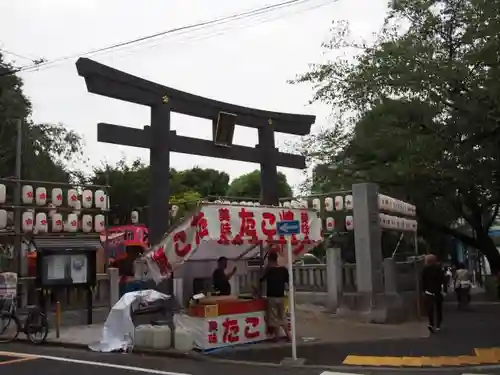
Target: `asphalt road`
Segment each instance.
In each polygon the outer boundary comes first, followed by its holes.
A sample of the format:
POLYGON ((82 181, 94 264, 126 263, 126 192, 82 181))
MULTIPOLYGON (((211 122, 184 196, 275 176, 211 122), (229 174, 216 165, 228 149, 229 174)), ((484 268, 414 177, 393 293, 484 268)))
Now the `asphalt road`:
MULTIPOLYGON (((383 370, 378 372, 366 371, 352 371, 348 369, 341 372, 330 372, 317 368, 291 368, 264 366, 218 363, 201 360, 165 358, 161 357, 143 356, 135 354, 113 354, 95 353, 87 351, 46 346, 42 347, 37 347, 25 344, 12 344, 8 345, 0 345, 0 369, 2 375, 31 375, 39 373, 45 375, 89 375, 119 375, 141 373, 163 375, 285 375, 309 375, 388 374, 392 373, 405 374, 414 374, 416 370, 408 370, 400 369, 396 371, 383 370)), ((500 369, 489 369, 483 372, 469 372, 456 370, 445 371, 424 371, 430 375, 441 374, 445 375, 476 374, 500 374, 500 369)))

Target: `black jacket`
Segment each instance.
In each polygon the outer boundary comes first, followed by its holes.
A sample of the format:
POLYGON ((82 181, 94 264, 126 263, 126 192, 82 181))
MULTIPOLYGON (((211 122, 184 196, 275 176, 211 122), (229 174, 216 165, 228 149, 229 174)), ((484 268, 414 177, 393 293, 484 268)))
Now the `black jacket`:
POLYGON ((443 270, 440 265, 430 265, 424 267, 422 271, 421 279, 423 292, 431 293, 436 295, 441 293, 445 284, 445 274, 443 270))

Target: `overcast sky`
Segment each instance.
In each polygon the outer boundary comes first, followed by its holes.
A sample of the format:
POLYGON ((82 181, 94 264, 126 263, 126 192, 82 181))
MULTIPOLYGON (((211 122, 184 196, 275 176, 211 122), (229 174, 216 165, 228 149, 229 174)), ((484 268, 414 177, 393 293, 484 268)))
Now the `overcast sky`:
MULTIPOLYGON (((235 104, 282 112, 313 114, 318 116, 313 130, 328 126, 329 108, 323 105, 307 105, 312 93, 310 86, 290 86, 286 81, 307 69, 308 64, 320 61, 322 53, 320 45, 327 37, 332 20, 348 20, 355 35, 366 38, 379 29, 383 21, 387 0, 311 0, 300 5, 258 17, 153 40, 147 43, 94 56, 95 60, 113 67, 177 89, 235 104)), ((0 48, 31 58, 45 58, 49 60, 79 53, 166 30, 276 3, 282 0, 66 0, 0 0, 0 48)), ((63 123, 83 136, 86 144, 86 154, 92 166, 103 162, 114 163, 124 156, 131 161, 138 157, 148 162, 148 150, 97 143, 96 124, 102 122, 138 127, 149 123, 148 108, 87 93, 83 78, 78 77, 73 58, 64 62, 22 74, 25 84, 25 91, 33 103, 33 119, 37 122, 63 123)), ((233 178, 258 168, 255 164, 177 154, 171 156, 171 167, 185 169, 195 166, 224 170, 233 178)), ((172 115, 172 127, 179 135, 211 139, 211 122, 181 115, 172 115)), ((235 133, 235 143, 250 146, 257 144, 257 130, 237 126, 235 133)), ((294 188, 304 179, 300 170, 283 169, 294 188)), ((279 149, 286 150, 286 143, 297 138, 277 135, 279 149)), ((17 65, 27 65, 30 61, 7 54, 7 59, 17 65)))

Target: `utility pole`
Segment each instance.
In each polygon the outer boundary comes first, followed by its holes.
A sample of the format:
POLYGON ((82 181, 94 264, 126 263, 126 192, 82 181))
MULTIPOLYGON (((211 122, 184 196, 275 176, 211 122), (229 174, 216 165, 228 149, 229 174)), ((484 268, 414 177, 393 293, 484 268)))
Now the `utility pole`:
POLYGON ((16 271, 19 277, 25 276, 26 270, 26 261, 22 249, 22 231, 21 224, 22 220, 21 199, 21 192, 22 186, 21 182, 22 164, 22 132, 23 128, 21 119, 15 119, 17 134, 15 156, 15 177, 16 181, 14 193, 14 204, 16 207, 14 211, 14 219, 15 237, 14 248, 16 256, 16 271))

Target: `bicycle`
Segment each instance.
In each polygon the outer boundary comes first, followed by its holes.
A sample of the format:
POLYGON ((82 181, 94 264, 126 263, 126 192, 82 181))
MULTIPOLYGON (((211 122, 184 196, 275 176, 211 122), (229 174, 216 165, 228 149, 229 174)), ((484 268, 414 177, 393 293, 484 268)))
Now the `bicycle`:
POLYGON ((14 295, 6 298, 0 299, 0 343, 9 343, 17 339, 17 338, 22 331, 33 344, 42 344, 46 342, 49 330, 49 326, 47 317, 39 307, 34 305, 26 307, 27 311, 27 316, 22 323, 17 310, 17 299, 14 295))

